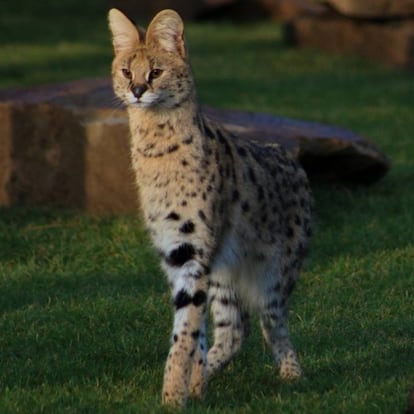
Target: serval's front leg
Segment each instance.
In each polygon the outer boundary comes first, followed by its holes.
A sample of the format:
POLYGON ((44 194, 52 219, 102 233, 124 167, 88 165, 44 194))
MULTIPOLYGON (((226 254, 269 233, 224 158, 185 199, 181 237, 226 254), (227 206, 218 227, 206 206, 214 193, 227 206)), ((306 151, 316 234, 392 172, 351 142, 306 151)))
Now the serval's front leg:
MULTIPOLYGON (((190 378, 193 385, 198 384, 197 388, 201 390, 205 389, 205 366, 192 376, 192 369, 195 355, 199 356, 200 336, 202 332, 206 309, 208 289, 208 278, 206 267, 197 261, 193 259, 188 261, 181 266, 174 269, 167 269, 169 278, 172 283, 172 292, 175 311, 171 345, 164 373, 163 403, 180 407, 184 406, 190 391, 190 378)), ((206 360, 203 359, 203 366, 206 360)))
POLYGON ((194 356, 190 381, 189 390, 189 396, 194 398, 203 399, 206 391, 208 378, 207 375, 207 351, 206 324, 204 319, 201 327, 200 334, 199 343, 194 356))

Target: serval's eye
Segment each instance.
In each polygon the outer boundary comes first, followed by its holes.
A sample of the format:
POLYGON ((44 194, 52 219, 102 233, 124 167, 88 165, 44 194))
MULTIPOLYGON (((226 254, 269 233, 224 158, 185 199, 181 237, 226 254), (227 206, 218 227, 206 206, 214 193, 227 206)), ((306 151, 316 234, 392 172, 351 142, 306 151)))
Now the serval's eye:
POLYGON ((148 77, 148 82, 151 83, 152 81, 153 80, 159 77, 160 77, 163 72, 163 70, 161 69, 152 69, 149 74, 148 77))
POLYGON ((122 71, 123 76, 128 79, 131 80, 132 78, 132 73, 129 69, 125 68, 123 68, 122 71))

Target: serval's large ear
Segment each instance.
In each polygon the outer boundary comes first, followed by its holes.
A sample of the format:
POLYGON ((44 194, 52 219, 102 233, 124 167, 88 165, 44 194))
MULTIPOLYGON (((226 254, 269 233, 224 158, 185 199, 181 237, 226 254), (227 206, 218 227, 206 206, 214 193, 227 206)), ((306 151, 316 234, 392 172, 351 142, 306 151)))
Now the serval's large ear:
POLYGON ((115 53, 116 54, 124 51, 133 50, 137 48, 140 42, 140 35, 138 30, 135 26, 122 12, 117 9, 113 8, 108 13, 109 26, 112 33, 113 38, 112 40, 115 53))
POLYGON ((184 60, 186 56, 184 34, 184 25, 180 16, 173 10, 167 9, 158 13, 152 20, 147 29, 146 40, 147 47, 152 48, 157 48, 167 52, 178 53, 184 60))

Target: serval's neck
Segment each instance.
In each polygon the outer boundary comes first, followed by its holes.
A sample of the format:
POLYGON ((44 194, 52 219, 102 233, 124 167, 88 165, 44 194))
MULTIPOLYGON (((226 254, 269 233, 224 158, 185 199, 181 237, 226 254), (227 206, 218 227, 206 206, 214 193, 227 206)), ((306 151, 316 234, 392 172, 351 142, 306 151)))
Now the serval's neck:
POLYGON ((201 115, 196 104, 192 102, 186 102, 179 107, 163 111, 154 111, 135 108, 129 108, 129 112, 131 135, 131 150, 132 160, 138 186, 142 188, 146 186, 152 187, 155 177, 173 177, 186 166, 191 164, 194 169, 199 169, 205 156, 205 139, 201 131, 202 126, 201 115))

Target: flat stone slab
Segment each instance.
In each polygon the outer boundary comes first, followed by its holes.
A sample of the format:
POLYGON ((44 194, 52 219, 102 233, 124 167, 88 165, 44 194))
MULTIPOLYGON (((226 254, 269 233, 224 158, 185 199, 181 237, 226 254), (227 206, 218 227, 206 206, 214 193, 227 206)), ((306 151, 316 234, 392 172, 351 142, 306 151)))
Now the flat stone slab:
POLYGON ((357 55, 386 65, 410 70, 414 69, 414 20, 401 20, 385 22, 377 22, 343 17, 332 14, 328 16, 303 16, 298 18, 286 25, 285 36, 287 43, 299 47, 308 47, 320 49, 336 53, 357 55))
MULTIPOLYGON (((109 78, 84 80, 40 87, 0 91, 0 205, 8 206, 17 204, 38 205, 56 205, 69 208, 79 208, 95 214, 113 214, 134 211, 138 207, 135 185, 129 155, 129 135, 127 114, 125 110, 116 106, 109 78)), ((296 156, 306 169, 311 179, 333 182, 371 183, 381 178, 390 169, 390 161, 376 146, 357 134, 338 127, 284 118, 263 114, 204 107, 206 115, 222 123, 232 132, 246 139, 283 145, 296 156)))
POLYGON ((289 150, 302 164, 311 180, 317 180, 327 182, 338 182, 358 184, 369 184, 375 182, 386 174, 392 165, 390 159, 380 151, 378 147, 368 140, 350 130, 330 125, 313 122, 309 122, 259 113, 230 110, 220 110, 205 106, 204 111, 210 117, 225 125, 227 129, 248 140, 267 143, 272 142, 279 143, 289 150))

